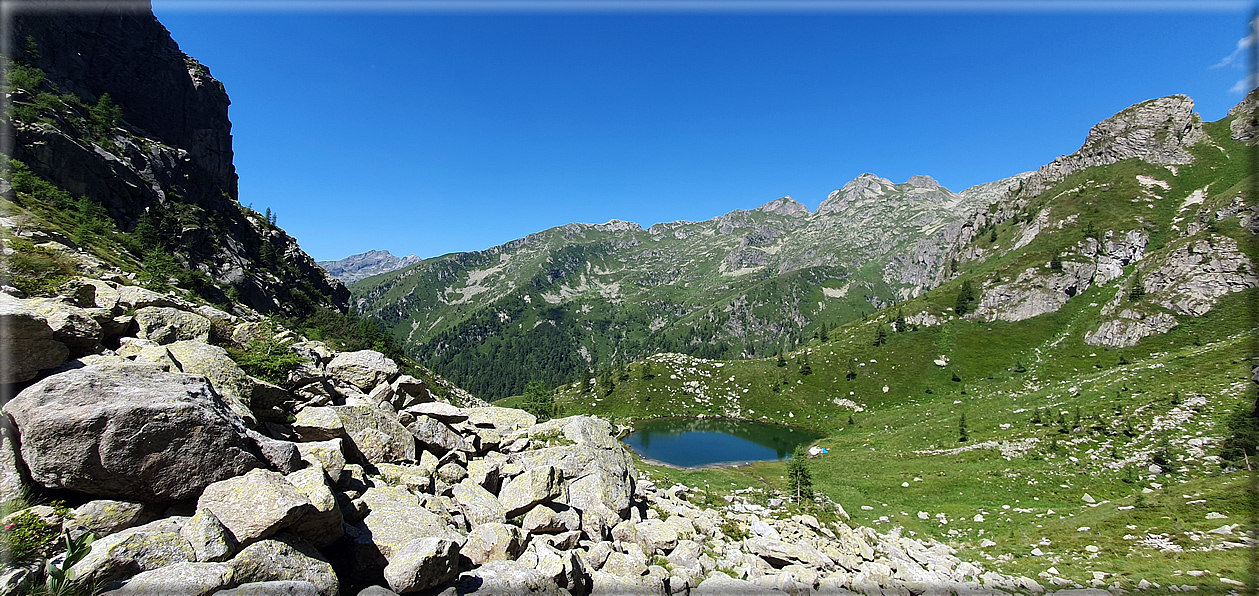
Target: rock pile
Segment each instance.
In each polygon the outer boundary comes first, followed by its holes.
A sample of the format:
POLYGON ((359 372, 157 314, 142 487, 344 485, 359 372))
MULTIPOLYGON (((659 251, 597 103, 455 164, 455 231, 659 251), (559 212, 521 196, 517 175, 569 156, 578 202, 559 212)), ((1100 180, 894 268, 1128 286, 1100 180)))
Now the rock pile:
MULTIPOLYGON (((13 425, 4 439, 6 501, 24 484, 63 491, 77 508, 64 516, 47 507, 33 508, 74 537, 91 531, 98 539, 72 569, 74 576, 109 593, 250 594, 427 593, 730 593, 763 591, 908 594, 929 591, 1040 590, 1032 580, 995 575, 957 559, 949 547, 771 510, 732 496, 726 500, 680 484, 663 490, 639 476, 608 422, 585 415, 541 422, 525 411, 482 405, 461 408, 435 399, 422 381, 401 373, 396 363, 376 351, 336 352, 324 344, 283 333, 303 362, 277 385, 247 375, 215 342, 246 345, 258 336, 260 324, 131 286, 83 279, 61 299, 22 299, 0 294, 0 316, 8 317, 11 347, 22 357, 4 373, 24 388, 3 408, 13 425)), ((39 578, 39 569, 12 564, 0 573, 0 593, 19 593, 39 578)))

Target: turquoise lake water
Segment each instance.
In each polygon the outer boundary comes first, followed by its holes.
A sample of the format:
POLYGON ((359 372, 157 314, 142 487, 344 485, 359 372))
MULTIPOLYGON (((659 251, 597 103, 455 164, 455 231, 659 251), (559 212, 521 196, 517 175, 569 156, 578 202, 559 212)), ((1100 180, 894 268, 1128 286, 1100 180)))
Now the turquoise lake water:
POLYGON ((771 424, 731 419, 713 418, 662 418, 636 422, 634 432, 621 439, 642 457, 681 467, 689 467, 741 462, 780 460, 789 457, 797 445, 807 445, 825 436, 813 431, 771 424))

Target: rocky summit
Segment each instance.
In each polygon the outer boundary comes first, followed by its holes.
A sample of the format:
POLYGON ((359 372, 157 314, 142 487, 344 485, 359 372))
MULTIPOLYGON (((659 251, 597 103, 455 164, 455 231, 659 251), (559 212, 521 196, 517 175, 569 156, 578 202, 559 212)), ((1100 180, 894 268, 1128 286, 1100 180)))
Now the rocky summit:
POLYGON ((353 255, 337 261, 321 261, 317 263, 331 275, 345 283, 350 284, 365 278, 386 273, 407 267, 419 262, 420 258, 414 254, 400 258, 385 250, 375 250, 364 253, 353 255))

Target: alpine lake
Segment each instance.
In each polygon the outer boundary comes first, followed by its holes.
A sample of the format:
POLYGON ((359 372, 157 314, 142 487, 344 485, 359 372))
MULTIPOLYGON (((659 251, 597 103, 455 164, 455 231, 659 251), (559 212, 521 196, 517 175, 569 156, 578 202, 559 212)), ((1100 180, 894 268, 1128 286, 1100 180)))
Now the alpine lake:
POLYGON ((759 422, 722 418, 658 418, 636 421, 633 432, 621 439, 642 458, 680 468, 712 467, 762 461, 781 460, 790 456, 798 445, 808 445, 826 435, 809 430, 759 422))

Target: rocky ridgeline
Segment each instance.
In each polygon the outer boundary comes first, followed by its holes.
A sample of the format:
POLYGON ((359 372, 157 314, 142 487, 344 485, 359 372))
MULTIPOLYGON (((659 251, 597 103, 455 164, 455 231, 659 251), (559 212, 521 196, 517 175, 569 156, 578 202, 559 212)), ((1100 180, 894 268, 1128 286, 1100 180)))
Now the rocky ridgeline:
MULTIPOLYGON (((98 538, 71 570, 81 581, 112 594, 565 593, 734 593, 763 591, 914 594, 1008 590, 1041 591, 1031 579, 1000 576, 959 560, 948 546, 787 513, 778 499, 766 508, 737 493, 723 498, 680 485, 661 490, 637 474, 632 459, 604 419, 580 416, 541 422, 525 411, 477 404, 462 408, 435 399, 423 382, 401 373, 396 363, 375 351, 340 352, 282 331, 279 336, 302 360, 283 383, 273 384, 248 375, 213 341, 245 346, 268 330, 263 324, 114 280, 77 279, 58 298, 24 299, 0 293, 0 319, 15 357, 3 379, 22 390, 3 407, 9 423, 0 443, 0 486, 7 501, 27 487, 52 492, 75 507, 68 514, 44 505, 28 510, 76 537, 90 532, 98 538)), ((11 563, 0 571, 2 594, 19 593, 42 578, 38 564, 11 563)))
POLYGON ((404 268, 421 261, 420 257, 414 254, 399 258, 386 250, 373 250, 368 252, 350 256, 337 261, 320 261, 316 263, 330 274, 345 283, 349 284, 368 277, 404 268))

